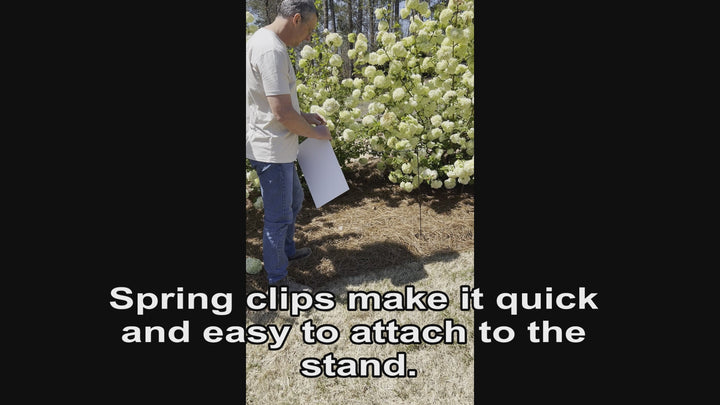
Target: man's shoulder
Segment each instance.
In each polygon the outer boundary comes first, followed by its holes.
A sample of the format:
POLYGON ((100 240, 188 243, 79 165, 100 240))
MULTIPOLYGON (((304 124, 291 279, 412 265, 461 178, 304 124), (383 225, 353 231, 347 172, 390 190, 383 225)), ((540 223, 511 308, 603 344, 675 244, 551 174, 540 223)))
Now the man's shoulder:
POLYGON ((245 47, 251 62, 259 62, 264 59, 270 60, 274 63, 278 61, 282 61, 288 58, 287 49, 282 47, 274 46, 270 45, 266 43, 259 43, 254 46, 245 47))
POLYGON ((267 35, 268 31, 267 29, 263 28, 259 28, 253 33, 249 37, 247 42, 254 42, 258 40, 258 38, 261 38, 267 35))
POLYGON ((285 46, 279 42, 275 34, 269 30, 262 28, 260 28, 250 37, 246 44, 248 48, 252 47, 256 48, 265 49, 285 49, 285 46))

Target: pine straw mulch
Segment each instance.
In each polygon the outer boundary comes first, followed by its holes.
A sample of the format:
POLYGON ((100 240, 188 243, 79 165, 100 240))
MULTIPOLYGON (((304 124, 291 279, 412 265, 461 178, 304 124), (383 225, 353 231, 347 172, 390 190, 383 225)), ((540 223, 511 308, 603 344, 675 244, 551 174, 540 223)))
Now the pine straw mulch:
MULTIPOLYGON (((420 211, 418 207, 418 189, 409 194, 388 181, 371 163, 362 167, 353 163, 345 174, 350 190, 320 208, 315 208, 310 192, 305 191, 305 202, 296 222, 296 247, 310 247, 313 252, 310 257, 290 265, 289 274, 298 281, 317 289, 333 279, 412 262, 433 262, 474 248, 474 198, 473 187, 459 185, 453 190, 434 190, 426 185, 420 188, 422 213, 420 230, 420 211)), ((262 260, 262 214, 248 203, 246 214, 246 255, 262 260)), ((264 270, 255 275, 246 274, 246 294, 259 290, 267 291, 267 277, 264 270)))

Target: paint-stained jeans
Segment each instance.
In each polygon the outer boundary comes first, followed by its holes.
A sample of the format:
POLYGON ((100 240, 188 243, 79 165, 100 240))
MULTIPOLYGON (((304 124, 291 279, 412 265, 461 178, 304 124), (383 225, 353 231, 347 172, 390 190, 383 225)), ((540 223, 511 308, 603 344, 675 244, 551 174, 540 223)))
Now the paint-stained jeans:
POLYGON ((269 283, 277 282, 287 275, 288 257, 295 256, 295 245, 294 241, 295 223, 303 201, 304 195, 294 163, 266 163, 250 160, 251 165, 258 175, 260 181, 264 210, 263 241, 263 260, 269 283))

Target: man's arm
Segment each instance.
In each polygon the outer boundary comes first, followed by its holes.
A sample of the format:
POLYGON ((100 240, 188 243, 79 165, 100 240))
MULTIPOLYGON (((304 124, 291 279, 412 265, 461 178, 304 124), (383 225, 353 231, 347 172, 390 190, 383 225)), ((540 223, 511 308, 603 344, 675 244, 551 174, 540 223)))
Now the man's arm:
POLYGON ((318 125, 313 127, 306 119, 293 108, 290 94, 267 96, 274 117, 291 132, 304 137, 325 140, 331 140, 331 135, 329 129, 324 125, 318 125))
POLYGON ((314 125, 326 125, 326 121, 323 118, 323 117, 316 113, 301 113, 301 115, 309 124, 314 125))

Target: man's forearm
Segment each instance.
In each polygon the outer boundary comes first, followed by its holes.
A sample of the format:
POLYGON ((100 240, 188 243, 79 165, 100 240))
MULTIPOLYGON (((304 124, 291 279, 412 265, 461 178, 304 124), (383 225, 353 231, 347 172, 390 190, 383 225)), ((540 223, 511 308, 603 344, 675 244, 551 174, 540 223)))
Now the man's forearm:
POLYGON ((290 96, 286 95, 268 96, 268 101, 276 120, 293 133, 304 137, 327 140, 331 139, 331 135, 328 128, 324 125, 318 125, 326 122, 316 114, 305 114, 311 119, 307 119, 293 108, 290 96), (317 125, 312 127, 311 122, 317 125))
POLYGON ((304 117, 293 109, 291 112, 286 112, 279 117, 277 120, 293 133, 304 137, 325 140, 329 140, 331 136, 327 127, 323 125, 312 127, 304 117))
POLYGON ((280 117, 278 117, 278 121, 289 130, 293 133, 302 136, 306 137, 311 138, 315 137, 315 132, 310 124, 298 113, 294 109, 286 112, 280 117))

